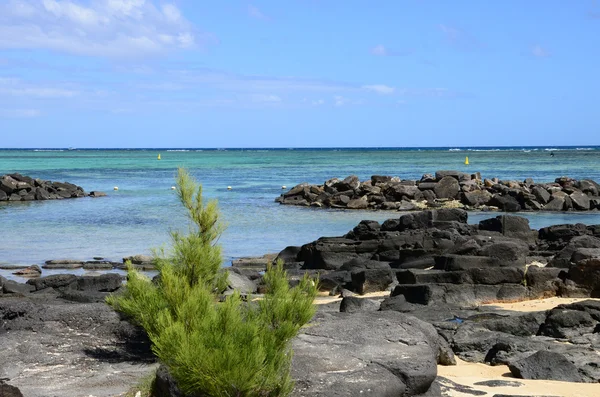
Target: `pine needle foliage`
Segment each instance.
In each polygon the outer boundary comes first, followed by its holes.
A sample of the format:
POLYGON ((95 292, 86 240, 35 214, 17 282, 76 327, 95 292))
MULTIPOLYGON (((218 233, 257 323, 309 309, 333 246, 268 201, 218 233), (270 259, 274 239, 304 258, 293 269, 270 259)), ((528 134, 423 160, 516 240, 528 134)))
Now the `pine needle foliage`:
POLYGON ((155 254, 159 276, 154 282, 128 265, 128 284, 123 293, 108 297, 108 303, 144 328, 152 341, 154 354, 165 364, 183 392, 195 396, 230 397, 275 397, 288 395, 294 389, 290 371, 292 353, 289 342, 315 313, 313 301, 317 293, 317 281, 305 276, 296 287, 290 287, 281 262, 268 266, 264 279, 267 294, 261 299, 244 301, 237 291, 220 303, 217 297, 227 285, 227 272, 221 271, 221 249, 217 242, 223 230, 216 201, 203 203, 202 189, 185 170, 179 169, 177 177, 177 194, 190 219, 190 226, 187 234, 171 232, 172 248, 167 257, 164 252, 155 254))

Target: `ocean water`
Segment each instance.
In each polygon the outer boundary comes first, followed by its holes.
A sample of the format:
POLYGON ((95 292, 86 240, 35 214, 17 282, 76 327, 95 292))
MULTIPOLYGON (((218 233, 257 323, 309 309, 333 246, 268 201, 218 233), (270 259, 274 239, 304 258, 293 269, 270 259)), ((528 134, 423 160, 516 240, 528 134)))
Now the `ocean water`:
MULTIPOLYGON (((0 150, 0 175, 13 172, 53 181, 67 181, 82 186, 86 191, 99 190, 107 193, 109 197, 14 203, 0 202, 0 264, 39 264, 48 259, 68 258, 90 260, 94 255, 117 261, 128 255, 150 252, 151 248, 165 246, 169 241, 169 230, 186 228, 187 221, 172 189, 177 167, 186 167, 202 185, 206 199, 217 199, 227 228, 221 239, 226 260, 278 251, 289 245, 300 245, 321 237, 345 234, 362 219, 383 220, 401 215, 396 212, 322 210, 279 205, 273 201, 282 191, 282 184, 289 188, 301 182, 322 183, 329 178, 356 175, 363 180, 374 174, 399 176, 404 179, 418 179, 424 174, 446 169, 483 173, 483 177, 520 180, 530 177, 537 181, 551 181, 563 175, 600 181, 600 147, 560 148, 520 148, 300 149, 231 149, 61 150, 0 150), (468 166, 463 163, 467 155, 470 162, 468 166)), ((525 213, 534 228, 555 224, 580 222, 590 224, 600 224, 599 213, 525 213)), ((470 223, 497 215, 493 213, 471 213, 470 223)))

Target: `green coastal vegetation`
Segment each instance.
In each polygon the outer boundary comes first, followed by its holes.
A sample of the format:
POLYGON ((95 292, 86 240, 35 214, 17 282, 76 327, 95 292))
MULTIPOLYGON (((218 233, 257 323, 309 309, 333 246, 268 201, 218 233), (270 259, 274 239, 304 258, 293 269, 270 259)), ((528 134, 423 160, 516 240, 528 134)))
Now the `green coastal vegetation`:
POLYGON ((317 281, 305 276, 296 287, 290 287, 281 262, 269 266, 264 276, 266 292, 261 299, 244 299, 236 290, 221 302, 220 298, 227 287, 228 273, 221 268, 222 256, 218 240, 223 230, 216 201, 204 202, 200 185, 183 169, 178 169, 176 193, 190 220, 188 234, 171 231, 172 247, 167 251, 156 251, 155 258, 159 275, 152 281, 129 264, 127 285, 123 293, 110 296, 107 301, 114 308, 144 328, 152 343, 153 352, 167 368, 183 392, 192 395, 208 395, 218 397, 286 396, 293 390, 293 382, 290 376, 292 354, 290 343, 301 327, 313 317, 315 311, 313 301, 317 293, 317 281))

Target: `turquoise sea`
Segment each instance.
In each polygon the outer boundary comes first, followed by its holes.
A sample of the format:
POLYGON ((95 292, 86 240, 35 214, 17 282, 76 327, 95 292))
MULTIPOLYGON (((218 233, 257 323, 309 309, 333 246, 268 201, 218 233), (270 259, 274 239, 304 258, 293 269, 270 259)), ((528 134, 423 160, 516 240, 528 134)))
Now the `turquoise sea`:
MULTIPOLYGON (((482 173, 483 177, 520 180, 530 177, 537 181, 551 181, 563 175, 600 181, 600 147, 444 148, 282 149, 182 149, 81 150, 55 149, 0 150, 0 175, 13 172, 53 181, 67 181, 82 186, 86 191, 99 190, 107 193, 108 197, 20 203, 0 202, 0 264, 39 264, 48 259, 67 258, 88 260, 97 255, 115 261, 132 254, 145 253, 168 242, 168 230, 186 228, 186 219, 171 188, 177 167, 186 167, 203 184, 205 197, 218 200, 227 229, 221 239, 226 259, 278 251, 289 245, 301 245, 322 236, 341 235, 363 219, 382 220, 400 215, 394 212, 340 211, 282 206, 274 202, 285 184, 288 188, 302 182, 321 183, 332 177, 344 177, 353 174, 367 180, 372 174, 395 175, 405 179, 419 179, 422 174, 448 169, 482 173), (470 162, 468 166, 463 163, 467 155, 470 162)), ((553 224, 581 222, 589 224, 600 223, 600 213, 528 213, 532 228, 537 228, 553 224)), ((491 213, 471 213, 470 222, 496 215, 491 213)))

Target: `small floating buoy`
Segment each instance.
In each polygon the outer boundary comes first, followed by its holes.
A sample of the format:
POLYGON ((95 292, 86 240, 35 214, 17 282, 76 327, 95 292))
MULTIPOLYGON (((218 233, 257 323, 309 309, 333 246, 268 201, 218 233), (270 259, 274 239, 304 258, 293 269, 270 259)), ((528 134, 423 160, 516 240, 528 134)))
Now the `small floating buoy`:
POLYGON ((173 186, 172 185, 171 190, 176 190, 176 188, 177 187, 173 186))
POLYGON ((469 162, 468 155, 465 160, 465 165, 469 165, 469 162))
POLYGON ((227 186, 227 190, 232 190, 232 187, 231 186, 227 186))
POLYGON ((284 185, 280 188, 284 189, 288 188, 284 185))
POLYGON ((161 156, 159 153, 157 159, 160 160, 161 160, 161 156))
POLYGON ((116 186, 112 189, 116 191, 120 189, 116 186))

